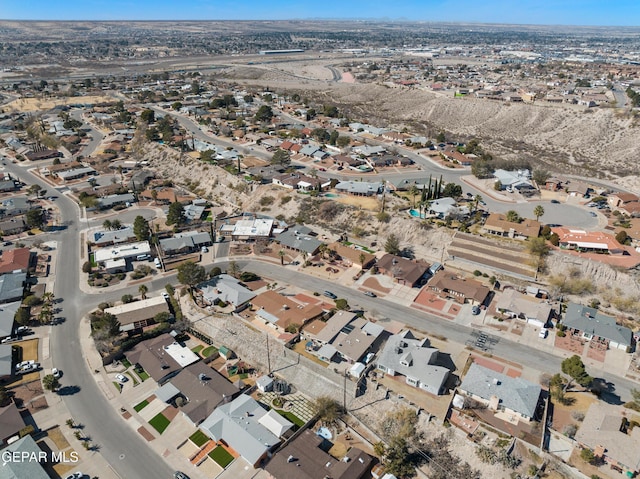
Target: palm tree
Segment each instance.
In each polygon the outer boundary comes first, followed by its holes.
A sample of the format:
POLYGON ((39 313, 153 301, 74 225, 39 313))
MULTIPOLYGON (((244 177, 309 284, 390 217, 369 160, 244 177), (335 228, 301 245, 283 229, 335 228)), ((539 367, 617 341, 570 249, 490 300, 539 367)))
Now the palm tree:
POLYGON ((536 221, 538 221, 540 217, 544 215, 545 211, 543 207, 540 205, 538 205, 534 208, 533 213, 536 217, 536 221))
POLYGON ((158 193, 157 190, 153 189, 152 191, 151 189, 151 196, 154 202, 154 204, 157 204, 158 193))
POLYGON ((108 220, 104 220, 102 227, 106 230, 111 230, 113 227, 111 221, 107 219, 108 220))
POLYGON ((43 302, 48 305, 52 304, 55 298, 55 297, 54 293, 50 292, 45 292, 42 296, 43 302))
POLYGON ((409 193, 412 197, 412 206, 415 210, 415 199, 416 197, 420 192, 416 185, 414 184, 410 186, 409 193))
POLYGON ((483 201, 482 195, 476 194, 474 198, 474 211, 477 211, 478 207, 478 204, 483 201))
POLYGON ((279 256, 281 261, 281 265, 284 265, 284 258, 285 254, 286 254, 284 250, 279 250, 278 255, 279 256))
POLYGON ((145 285, 143 284, 139 286, 138 290, 141 296, 142 301, 143 300, 146 299, 146 294, 148 291, 148 287, 145 285))
POLYGON ((363 251, 359 255, 359 261, 361 265, 361 268, 364 269, 364 265, 366 258, 366 256, 363 251))
POLYGON ((328 246, 324 243, 319 246, 319 251, 321 255, 322 258, 324 259, 326 253, 328 249, 328 246))
POLYGON ((113 230, 118 230, 122 228, 122 225, 120 220, 116 219, 112 221, 111 224, 113 230))

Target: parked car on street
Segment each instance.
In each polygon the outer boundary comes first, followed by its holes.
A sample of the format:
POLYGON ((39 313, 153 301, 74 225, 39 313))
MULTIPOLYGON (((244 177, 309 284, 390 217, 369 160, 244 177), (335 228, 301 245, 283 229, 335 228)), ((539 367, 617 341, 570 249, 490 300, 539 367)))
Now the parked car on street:
POLYGON ((329 291, 324 291, 323 295, 330 298, 334 300, 337 299, 337 296, 333 293, 329 291))
POLYGON ((374 293, 370 291, 365 291, 364 293, 365 295, 373 298, 377 297, 378 296, 374 293))
POLYGON ((52 375, 57 379, 61 377, 61 371, 56 368, 53 368, 52 371, 52 375))

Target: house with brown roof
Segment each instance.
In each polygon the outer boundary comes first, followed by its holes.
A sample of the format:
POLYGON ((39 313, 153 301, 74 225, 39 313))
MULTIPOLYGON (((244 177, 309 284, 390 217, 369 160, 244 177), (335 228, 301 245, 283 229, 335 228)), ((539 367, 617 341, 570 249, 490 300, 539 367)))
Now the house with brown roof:
POLYGON ((581 182, 575 181, 571 181, 567 187, 567 191, 569 196, 578 197, 583 197, 587 195, 592 189, 586 184, 581 182))
POLYGON ((180 371, 166 384, 173 386, 186 401, 184 405, 180 407, 180 411, 196 426, 206 419, 215 409, 218 405, 230 402, 240 394, 240 390, 223 375, 203 362, 199 361, 189 365, 180 371))
POLYGON ((393 278, 399 283, 415 287, 425 275, 428 272, 429 266, 426 262, 420 261, 415 261, 399 256, 390 254, 386 254, 378 260, 377 265, 379 272, 393 278))
POLYGON ((636 215, 640 210, 640 198, 636 195, 631 193, 619 192, 610 195, 607 199, 608 204, 612 210, 621 210, 631 215, 636 215))
POLYGON ((563 187, 564 182, 562 179, 555 177, 551 177, 547 179, 545 183, 544 188, 549 191, 560 191, 563 187))
POLYGON ((0 234, 5 235, 9 235, 18 234, 28 229, 28 226, 25 221, 24 216, 19 216, 8 219, 4 221, 0 221, 0 234))
POLYGON ((27 248, 18 248, 4 251, 0 258, 0 275, 18 271, 23 273, 27 272, 30 266, 32 266, 35 255, 27 248))
POLYGON ((462 304, 469 303, 475 305, 479 305, 484 303, 489 295, 490 291, 489 287, 478 281, 461 277, 444 270, 439 270, 429 282, 429 288, 443 297, 453 299, 462 304))
POLYGON ((508 237, 513 239, 524 240, 538 237, 541 227, 541 223, 535 220, 525 218, 522 222, 514 222, 508 221, 506 215, 499 213, 491 213, 487 218, 482 228, 482 233, 491 234, 503 237, 508 237))
POLYGON ((15 438, 19 438, 19 431, 25 427, 25 423, 15 403, 11 402, 8 406, 0 408, 0 444, 3 448, 7 444, 9 439, 15 438))
POLYGON ((611 469, 624 474, 628 477, 635 477, 640 471, 640 428, 630 426, 623 408, 596 401, 589 408, 574 438, 581 447, 592 451, 595 457, 609 465, 611 469))
POLYGON ((329 250, 335 251, 343 263, 348 266, 356 266, 366 270, 373 265, 376 259, 373 254, 348 246, 338 242, 328 245, 329 250))
POLYGON ((185 346, 176 342, 174 337, 169 334, 162 334, 162 335, 139 343, 126 353, 127 360, 132 364, 138 365, 144 369, 157 383, 162 384, 175 375, 183 368, 198 361, 199 357, 185 346))
POLYGON ((154 319, 158 314, 163 313, 171 314, 166 300, 161 296, 159 296, 120 305, 105 309, 104 312, 114 315, 120 324, 120 331, 131 331, 155 324, 156 320, 154 319))
POLYGON ((467 166, 471 165, 474 159, 462 153, 457 150, 444 150, 442 153, 445 158, 446 159, 455 163, 459 163, 460 165, 467 166))
POLYGON ((370 471, 373 464, 373 458, 361 450, 355 447, 350 448, 342 459, 336 459, 327 452, 331 444, 307 428, 306 430, 284 445, 271 459, 264 469, 269 475, 269 479, 362 479, 370 476, 370 471))
POLYGON ((265 291, 254 298, 251 302, 253 311, 255 311, 256 316, 278 331, 283 332, 291 326, 301 327, 310 321, 321 316, 324 312, 320 307, 314 304, 304 304, 293 300, 274 291, 265 291))

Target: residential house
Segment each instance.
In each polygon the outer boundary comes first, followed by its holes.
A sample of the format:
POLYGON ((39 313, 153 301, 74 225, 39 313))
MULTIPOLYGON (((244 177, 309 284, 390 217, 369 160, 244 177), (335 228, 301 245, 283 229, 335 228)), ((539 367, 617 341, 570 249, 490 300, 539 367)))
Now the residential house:
POLYGON ((386 152, 385 148, 381 146, 375 146, 361 145, 359 146, 355 146, 351 149, 356 153, 368 157, 376 155, 380 155, 386 152))
POLYGON ((64 156, 60 151, 56 150, 48 149, 44 149, 39 151, 30 151, 24 154, 27 159, 31 161, 35 161, 56 158, 60 158, 64 156))
POLYGON ((399 283, 413 287, 417 286, 425 276, 429 269, 429 265, 422 261, 415 261, 399 256, 390 254, 386 254, 378 260, 377 265, 379 272, 393 278, 399 283))
POLYGON ((7 379, 13 375, 13 363, 12 344, 0 344, 0 380, 4 380, 7 379))
POLYGON ((240 390, 223 375, 200 360, 185 367, 160 388, 163 392, 156 392, 156 397, 162 397, 164 401, 168 403, 180 394, 187 402, 179 408, 182 414, 196 426, 206 419, 219 405, 230 402, 240 394, 240 390))
POLYGON ((346 181, 340 181, 335 187, 336 191, 346 193, 357 196, 371 196, 381 194, 384 185, 380 182, 368 182, 346 181))
POLYGON ((283 247, 298 252, 303 252, 310 256, 315 255, 318 251, 323 242, 318 239, 311 229, 303 225, 297 225, 297 224, 275 236, 275 240, 283 247))
POLYGON ((327 249, 335 251, 339 259, 347 266, 356 266, 366 270, 375 263, 376 258, 373 254, 357 248, 356 247, 348 246, 338 242, 336 242, 329 245, 327 249))
POLYGON ((468 279, 455 275, 450 272, 443 270, 439 270, 432 278, 429 283, 429 288, 433 291, 446 298, 451 298, 462 304, 469 303, 473 305, 479 305, 484 304, 488 297, 490 292, 489 287, 480 282, 473 279, 468 279))
POLYGON ((383 132, 381 136, 385 140, 395 142, 393 143, 403 144, 408 137, 409 139, 409 135, 408 135, 394 131, 385 131, 387 132, 383 132))
MULTIPOLYGON (((356 319, 357 315, 354 313, 346 311, 338 311, 324 323, 322 327, 312 329, 308 327, 303 328, 303 336, 320 344, 328 344, 332 342, 344 327, 356 319)), ((315 321, 308 325, 311 326, 317 322, 315 321)))
POLYGON ((5 250, 0 257, 0 275, 16 272, 27 273, 30 267, 33 266, 35 258, 35 254, 31 252, 28 248, 17 248, 9 250, 5 250))
POLYGON ((272 290, 268 290, 256 296, 251 302, 253 311, 255 311, 256 316, 275 329, 279 332, 284 332, 291 327, 298 329, 310 321, 321 316, 324 312, 320 307, 314 304, 305 304, 295 301, 289 297, 284 296, 272 290))
POLYGON ((34 208, 39 208, 39 206, 34 204, 25 196, 14 196, 16 197, 9 198, 2 201, 0 208, 0 217, 11 217, 25 214, 30 210, 34 208))
POLYGON ((300 154, 301 154, 308 157, 313 157, 316 152, 320 150, 317 146, 309 144, 303 146, 300 150, 300 154))
POLYGON ((566 188, 569 196, 581 198, 586 196, 590 193, 591 189, 587 184, 577 181, 571 181, 566 188))
POLYGON ((590 341, 596 341, 608 347, 616 349, 627 350, 633 346, 633 332, 628 328, 617 324, 615 318, 603 314, 597 309, 571 302, 568 306, 562 323, 567 327, 571 335, 580 337, 590 341))
POLYGON ((552 305, 547 302, 531 296, 522 293, 512 288, 504 290, 498 299, 495 306, 497 311, 508 317, 522 319, 535 326, 541 328, 547 326, 555 313, 552 305))
POLYGON ((28 225, 27 225, 23 216, 9 218, 4 221, 0 221, 0 234, 4 236, 18 234, 29 229, 28 225))
POLYGON ((173 336, 169 334, 164 334, 154 338, 143 341, 139 343, 126 353, 126 357, 131 364, 139 365, 159 384, 163 384, 178 373, 181 369, 190 365, 198 361, 199 357, 188 348, 176 342, 173 336))
POLYGON ((14 331, 14 320, 16 313, 21 306, 21 301, 16 301, 0 305, 0 339, 8 337, 12 335, 14 331))
POLYGON ((460 152, 456 150, 444 150, 442 153, 445 158, 446 159, 455 163, 457 163, 463 166, 470 166, 473 162, 473 158, 460 152))
POLYGON ((0 180, 0 192, 9 192, 14 191, 19 189, 19 184, 14 180, 10 179, 6 179, 4 180, 0 180))
POLYGON ((206 209, 204 205, 199 205, 191 203, 185 206, 183 210, 185 218, 188 222, 195 221, 200 221, 206 209))
POLYGON ((516 222, 508 221, 506 215, 499 213, 491 213, 487 218, 482 228, 483 233, 489 234, 521 240, 526 240, 530 238, 537 238, 540 232, 541 227, 541 223, 535 220, 525 218, 520 222, 516 222))
POLYGON ((370 476, 370 472, 373 462, 372 457, 356 447, 351 447, 340 461, 329 454, 327 441, 309 429, 308 429, 285 444, 271 459, 264 469, 268 474, 268 479, 325 479, 329 477, 333 479, 362 479, 370 476))
POLYGON ((574 250, 581 252, 593 252, 615 254, 624 254, 625 247, 619 244, 613 235, 597 231, 588 232, 583 230, 577 230, 561 227, 553 227, 552 232, 557 234, 559 238, 559 248, 574 250))
POLYGON ((302 191, 321 191, 330 185, 331 181, 298 173, 286 173, 272 178, 272 183, 278 186, 290 189, 298 189, 302 191))
POLYGON ((596 458, 609 465, 611 469, 624 474, 628 477, 635 477, 640 471, 640 427, 630 427, 624 408, 597 401, 590 406, 575 436, 576 442, 583 448, 591 450, 596 458))
POLYGON ((46 461, 38 460, 43 457, 50 457, 50 455, 45 451, 40 448, 31 435, 25 435, 24 437, 10 444, 0 452, 3 458, 3 464, 0 470, 0 477, 3 479, 21 479, 25 478, 34 479, 49 479, 49 475, 44 468, 46 461), (19 460, 6 460, 5 457, 9 458, 15 457, 19 460))
POLYGON ((166 313, 170 317, 172 316, 166 300, 163 296, 158 296, 111 307, 104 310, 104 312, 114 315, 117 319, 120 325, 120 331, 132 331, 143 328, 156 323, 155 317, 159 314, 166 313))
POLYGON ((456 200, 450 197, 444 197, 428 202, 426 209, 426 214, 434 215, 439 219, 445 219, 447 216, 457 214, 465 216, 469 214, 469 210, 468 206, 458 206, 456 200))
POLYGON ((431 347, 428 338, 417 339, 409 329, 398 334, 389 337, 377 360, 377 369, 391 376, 401 375, 405 377, 406 383, 435 395, 440 395, 444 393, 447 380, 450 373, 449 369, 438 364, 439 349, 431 347))
MULTIPOLYGON (((7 406, 0 408, 0 446, 4 447, 6 445, 11 441, 19 440, 19 433, 26 425, 15 403, 13 401, 7 406)), ((5 466, 8 461, 2 461, 5 462, 5 466)), ((3 477, 0 473, 0 477, 3 477)))
MULTIPOLYGON (((196 245, 193 235, 177 235, 172 238, 161 239, 159 242, 161 248, 165 255, 170 256, 185 254, 199 250, 201 246, 196 245)), ((198 233, 204 236, 208 237, 208 243, 211 244, 211 240, 208 233, 198 233)))
POLYGON ((125 204, 132 204, 136 201, 135 196, 131 193, 126 193, 122 194, 116 194, 103 197, 98 199, 97 205, 99 209, 105 209, 112 208, 115 206, 125 204))
POLYGON ((20 272, 12 272, 14 273, 5 274, 0 276, 0 304, 9 303, 22 299, 27 278, 27 274, 20 272))
POLYGON ((545 183, 544 188, 549 191, 558 191, 562 190, 565 181, 559 178, 555 177, 551 177, 547 179, 545 183))
POLYGON ((55 176, 66 182, 70 180, 77 179, 87 176, 93 176, 97 174, 96 170, 91 167, 80 167, 57 172, 55 176))
POLYGON ((363 163, 363 160, 359 158, 354 158, 350 156, 339 154, 341 155, 336 155, 332 157, 333 163, 337 166, 347 167, 351 167, 355 168, 363 163))
POLYGON ((133 226, 127 226, 118 230, 102 230, 94 232, 92 241, 94 245, 100 247, 130 242, 136 240, 136 237, 133 231, 133 226))
POLYGON ((240 220, 236 222, 232 229, 231 234, 233 240, 255 240, 261 238, 266 238, 270 237, 273 229, 274 219, 267 219, 255 218, 257 219, 240 220))
POLYGON ((200 430, 212 439, 223 443, 235 450, 248 464, 254 467, 258 467, 262 465, 281 441, 281 437, 287 433, 294 425, 273 410, 268 411, 252 398, 246 395, 241 395, 229 403, 220 405, 211 414, 200 426, 200 430))
POLYGON ((502 190, 509 189, 525 190, 528 189, 535 189, 535 188, 531 180, 531 175, 529 170, 506 171, 508 170, 498 169, 494 171, 494 176, 500 183, 502 190))
POLYGON ((329 344, 335 348, 336 352, 343 361, 353 364, 362 360, 366 354, 377 350, 379 343, 383 337, 384 328, 379 325, 358 317, 343 327, 329 344))
POLYGON ((144 242, 130 243, 124 243, 110 247, 101 248, 93 251, 94 261, 99 264, 104 265, 108 260, 128 259, 142 255, 149 255, 151 251, 150 245, 148 241, 142 241, 144 242))
POLYGON ((630 193, 621 192, 617 192, 612 194, 608 196, 607 201, 608 204, 612 210, 620 209, 624 209, 628 205, 634 203, 639 203, 640 199, 637 195, 630 193))
POLYGON ((196 286, 196 295, 201 297, 202 301, 206 304, 211 305, 216 305, 222 303, 229 304, 235 307, 235 311, 239 311, 245 308, 250 301, 257 296, 237 279, 232 276, 226 274, 222 274, 196 286))
POLYGON ((152 171, 144 169, 136 172, 130 177, 128 188, 134 191, 138 191, 146 186, 151 180, 155 178, 155 173, 152 171))
POLYGON ((514 378, 485 367, 473 362, 459 387, 459 391, 468 397, 483 404, 490 410, 502 414, 506 417, 515 419, 526 423, 530 422, 536 418, 541 392, 540 386, 518 377, 514 378))

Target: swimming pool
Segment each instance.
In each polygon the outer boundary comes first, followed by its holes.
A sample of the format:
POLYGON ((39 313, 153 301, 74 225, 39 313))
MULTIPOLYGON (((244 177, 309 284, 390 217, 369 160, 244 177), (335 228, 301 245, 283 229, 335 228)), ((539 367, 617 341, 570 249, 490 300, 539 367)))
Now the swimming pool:
POLYGON ((333 193, 328 193, 324 194, 325 197, 332 198, 336 198, 340 197, 340 195, 333 193))
POLYGON ((420 218, 424 218, 424 215, 420 215, 420 213, 419 211, 414 209, 410 209, 409 212, 409 214, 413 217, 420 218))

